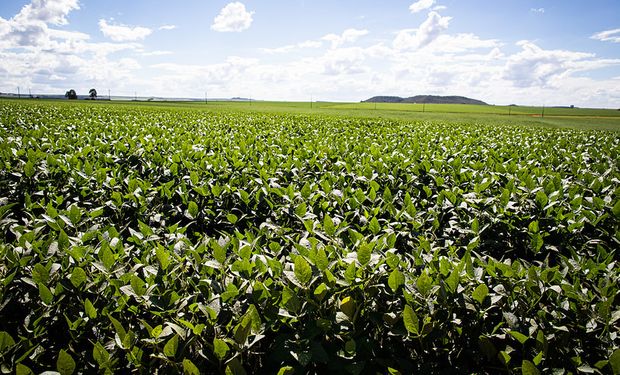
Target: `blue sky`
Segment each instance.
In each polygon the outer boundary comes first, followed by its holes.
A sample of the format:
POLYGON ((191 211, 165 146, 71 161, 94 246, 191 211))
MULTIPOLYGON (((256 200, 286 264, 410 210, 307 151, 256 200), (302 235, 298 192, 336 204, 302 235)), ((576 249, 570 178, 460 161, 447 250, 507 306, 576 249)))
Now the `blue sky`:
POLYGON ((187 0, 176 2, 157 0, 22 0, 0 2, 0 92, 14 92, 19 87, 39 93, 63 93, 71 87, 84 94, 92 87, 105 94, 109 88, 114 95, 202 97, 207 90, 210 97, 249 97, 268 100, 320 100, 359 101, 375 95, 411 96, 420 94, 465 95, 496 104, 569 105, 620 108, 620 1, 531 0, 527 1, 437 0, 381 1, 361 0, 329 1, 315 0, 227 1, 187 0))

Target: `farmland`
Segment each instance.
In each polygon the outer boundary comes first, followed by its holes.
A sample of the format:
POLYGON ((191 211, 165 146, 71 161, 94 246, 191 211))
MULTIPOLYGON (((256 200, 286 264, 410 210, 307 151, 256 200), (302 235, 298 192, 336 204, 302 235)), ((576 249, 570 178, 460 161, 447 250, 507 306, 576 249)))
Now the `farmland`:
MULTIPOLYGON (((114 373, 118 372, 253 373, 451 373, 620 373, 620 322, 618 252, 620 245, 620 132, 557 128, 565 121, 499 116, 484 119, 452 116, 437 118, 363 108, 360 116, 351 115, 356 108, 302 110, 297 106, 228 106, 168 105, 0 101, 0 260, 0 360, 3 372, 114 373)), ((602 120, 606 130, 617 125, 613 118, 602 120)))

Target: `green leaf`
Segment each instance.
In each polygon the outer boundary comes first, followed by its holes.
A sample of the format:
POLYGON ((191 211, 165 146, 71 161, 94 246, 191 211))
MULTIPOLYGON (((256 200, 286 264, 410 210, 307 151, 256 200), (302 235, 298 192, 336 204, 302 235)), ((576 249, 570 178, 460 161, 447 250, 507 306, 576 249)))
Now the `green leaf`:
POLYGON ((145 294, 146 292, 146 285, 144 281, 141 278, 134 274, 131 278, 130 280, 130 284, 133 290, 137 295, 141 296, 145 294))
POLYGON ((616 201, 616 202, 612 208, 612 212, 616 218, 620 218, 620 199, 616 201))
POLYGON ((183 371, 185 375, 200 375, 200 371, 192 361, 188 359, 184 359, 182 363, 183 365, 183 371))
POLYGON ((547 204, 548 202, 548 198, 544 191, 541 189, 536 193, 536 197, 535 198, 537 203, 540 208, 544 208, 547 204))
POLYGON ((356 310, 356 304, 354 299, 353 299, 349 296, 347 296, 340 301, 340 310, 344 313, 350 318, 353 318, 355 314, 356 310))
POLYGON ((401 272, 398 269, 394 269, 390 274, 388 280, 388 284, 394 293, 395 292, 399 289, 400 286, 404 284, 405 280, 405 279, 401 272))
POLYGON ((16 375, 34 375, 34 373, 30 368, 26 366, 21 363, 18 363, 16 367, 16 375))
POLYGON ((87 298, 86 298, 84 302, 85 311, 89 318, 94 319, 97 317, 97 311, 95 307, 93 305, 91 301, 87 298))
POLYGON ((609 359, 609 364, 611 368, 614 375, 616 375, 620 374, 620 349, 616 349, 612 354, 609 359))
POLYGON ((30 161, 28 161, 24 166, 24 172, 26 176, 26 177, 30 178, 34 176, 35 172, 35 168, 33 163, 30 161))
POLYGON ((517 331, 509 331, 509 334, 522 344, 524 344, 528 339, 528 337, 517 331))
POLYGON ((303 256, 299 255, 295 258, 294 265, 294 272, 295 276, 300 283, 304 285, 308 284, 312 277, 312 268, 304 258, 303 256))
POLYGON ((419 332, 419 320, 413 309, 407 304, 404 308, 403 313, 403 320, 405 327, 409 333, 416 334, 416 336, 419 332))
POLYGON ((322 247, 317 250, 317 251, 315 259, 315 264, 317 268, 321 271, 327 270, 329 263, 325 249, 322 247))
POLYGON ((86 272, 81 268, 79 267, 74 267, 73 272, 72 271, 70 280, 72 284, 75 288, 79 288, 80 286, 86 282, 87 278, 86 272))
POLYGON ((229 350, 229 348, 228 344, 224 341, 220 339, 216 338, 214 338, 213 343, 213 352, 217 358, 221 361, 225 359, 227 354, 229 350))
POLYGON ((425 272, 421 272, 423 273, 417 278, 416 285, 420 293, 424 296, 428 295, 433 285, 433 281, 431 277, 425 272))
POLYGON ((540 373, 539 371, 533 363, 527 360, 523 360, 522 362, 521 369, 522 375, 539 375, 540 373))
POLYGON ((238 217, 234 214, 231 213, 226 215, 228 221, 233 225, 237 223, 238 219, 238 217))
POLYGON ((306 215, 307 211, 307 207, 306 203, 302 202, 297 206, 295 210, 295 214, 300 217, 304 217, 306 215))
POLYGON ((39 295, 41 299, 46 305, 50 305, 52 303, 53 299, 53 295, 49 288, 43 284, 42 283, 38 283, 39 295))
POLYGON ((371 258, 372 246, 368 244, 364 243, 359 248, 357 252, 357 258, 359 262, 362 266, 367 265, 371 258))
POLYGON ((173 337, 168 340, 164 347, 163 354, 171 358, 176 356, 178 348, 178 334, 175 333, 173 337))
POLYGON ((478 303, 482 304, 487 295, 488 295, 489 291, 488 287, 484 284, 481 284, 473 291, 472 296, 478 303))
POLYGON ((49 271, 46 267, 39 263, 38 263, 34 265, 32 272, 32 278, 34 282, 39 283, 47 284, 47 283, 49 279, 49 271))
POLYGON ((193 201, 190 201, 188 205, 188 213, 191 217, 192 218, 196 218, 198 215, 199 209, 197 203, 193 201))
POLYGON ((76 364, 72 357, 65 350, 61 350, 58 357, 56 364, 57 371, 62 375, 70 375, 75 371, 76 364))
POLYGON ((373 217, 370 222, 368 226, 369 230, 375 235, 379 233, 381 231, 381 227, 376 217, 373 217))
POLYGON ((333 222, 333 221, 328 214, 324 215, 323 227, 327 235, 332 236, 335 234, 336 228, 333 222))
POLYGON ((295 372, 294 368, 291 366, 283 366, 285 367, 281 367, 278 372, 277 375, 293 375, 295 372))
POLYGON ((460 281, 460 271, 458 268, 454 268, 448 277, 445 281, 448 288, 452 293, 456 292, 460 281))
POLYGON ((7 349, 15 345, 15 342, 11 335, 5 331, 0 331, 0 353, 2 353, 7 349))
POLYGON ((107 363, 109 360, 109 354, 105 348, 98 342, 94 345, 93 349, 93 353, 92 353, 94 360, 98 363, 99 367, 104 367, 107 363))

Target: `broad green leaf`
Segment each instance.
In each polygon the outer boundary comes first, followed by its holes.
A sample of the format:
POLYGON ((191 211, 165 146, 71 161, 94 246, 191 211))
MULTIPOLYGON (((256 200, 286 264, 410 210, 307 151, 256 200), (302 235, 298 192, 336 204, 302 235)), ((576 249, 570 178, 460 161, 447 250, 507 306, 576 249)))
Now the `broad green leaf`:
POLYGON ((315 264, 317 268, 321 271, 327 270, 329 263, 325 249, 322 247, 317 250, 317 251, 315 259, 315 264))
POLYGON ((540 373, 539 371, 533 363, 527 360, 523 360, 522 362, 521 369, 522 375, 539 375, 540 373))
POLYGON ((178 348, 178 342, 179 338, 177 334, 175 333, 172 338, 169 339, 166 343, 163 350, 164 355, 171 358, 176 356, 178 348))
POLYGON ((71 278, 70 280, 74 287, 78 288, 83 284, 86 282, 87 278, 86 272, 81 268, 76 266, 71 274, 71 278))
POLYGON ((460 271, 458 268, 454 268, 448 277, 445 281, 448 288, 452 293, 456 292, 459 284, 460 278, 460 271))
POLYGON ((528 337, 517 331, 509 331, 509 334, 519 341, 522 345, 523 344, 528 340, 528 337))
POLYGON ((395 292, 399 289, 400 286, 404 284, 405 280, 405 279, 401 272, 398 269, 394 269, 390 274, 388 280, 388 284, 394 293, 395 292))
POLYGON ((105 366, 109 360, 109 354, 105 348, 98 342, 94 345, 93 349, 93 353, 92 354, 94 359, 98 364, 101 367, 105 366))
POLYGON ((332 236, 335 234, 336 228, 333 222, 333 221, 328 214, 325 214, 323 223, 323 227, 327 235, 332 236))
POLYGON ((16 375, 34 375, 34 373, 30 368, 26 366, 21 363, 18 363, 16 367, 16 375))
POLYGON ((612 208, 612 213, 613 213, 615 217, 620 219, 620 199, 618 199, 612 208))
POLYGON ((133 290, 137 295, 141 296, 145 294, 146 292, 146 284, 141 278, 136 275, 132 275, 131 279, 130 280, 130 284, 133 290))
POLYGON ((307 211, 307 207, 306 203, 303 202, 298 205, 297 206, 295 210, 295 214, 300 217, 304 217, 305 216, 307 211))
POLYGON ((224 341, 220 339, 216 338, 214 338, 213 343, 213 351, 217 358, 221 361, 225 359, 227 354, 229 350, 229 348, 228 344, 224 341))
POLYGON ((535 198, 537 203, 540 208, 544 208, 547 204, 548 202, 548 198, 544 191, 541 189, 536 193, 536 197, 535 198))
POLYGON ((57 371, 62 375, 70 375, 75 371, 76 364, 72 357, 65 350, 61 350, 58 357, 56 364, 57 371))
POLYGON ((238 217, 234 214, 231 213, 226 215, 228 221, 232 224, 236 224, 238 220, 238 217))
POLYGON ((349 296, 347 296, 340 301, 340 310, 346 314, 349 318, 353 318, 355 314, 356 310, 356 304, 354 300, 349 296))
POLYGON ((431 277, 425 272, 421 272, 423 273, 417 278, 416 285, 420 293, 424 296, 428 295, 433 285, 433 281, 431 277))
POLYGON ((29 161, 24 165, 24 172, 26 176, 26 177, 30 178, 34 176, 35 172, 35 168, 33 163, 29 161))
POLYGON ((39 293, 39 295, 41 299, 46 305, 50 305, 52 303, 53 299, 53 295, 49 288, 40 282, 38 285, 39 293))
POLYGON ((200 371, 192 361, 188 359, 184 359, 182 363, 183 367, 183 371, 185 375, 200 375, 200 371))
POLYGON ((472 296, 478 303, 482 304, 487 295, 488 295, 489 291, 488 287, 484 284, 481 284, 473 291, 472 296))
POLYGON ((419 321, 417 316, 413 309, 407 304, 404 308, 403 313, 403 320, 405 327, 409 333, 416 334, 416 336, 419 332, 419 321))
POLYGON ((363 243, 359 248, 357 252, 357 258, 359 262, 362 266, 366 265, 370 261, 371 257, 372 248, 371 245, 363 243))
POLYGON ((303 285, 307 285, 310 281, 312 277, 312 268, 304 258, 303 256, 299 255, 295 258, 294 265, 294 272, 295 276, 299 282, 303 285))
POLYGON ((86 298, 84 302, 85 311, 89 318, 94 319, 97 317, 97 311, 95 307, 93 305, 91 301, 87 298, 86 298))
POLYGON ((49 279, 49 271, 46 267, 39 263, 38 263, 34 265, 32 272, 32 278, 34 282, 40 283, 47 284, 49 279))
POLYGON ((370 221, 368 227, 371 232, 376 235, 377 234, 381 231, 381 227, 376 217, 373 217, 370 221))
POLYGON ((197 203, 193 201, 190 201, 188 204, 188 211, 189 215, 193 218, 195 218, 198 216, 199 210, 197 203))
POLYGON ((4 331, 0 331, 0 353, 2 353, 7 349, 15 345, 15 341, 14 340, 8 332, 4 331))

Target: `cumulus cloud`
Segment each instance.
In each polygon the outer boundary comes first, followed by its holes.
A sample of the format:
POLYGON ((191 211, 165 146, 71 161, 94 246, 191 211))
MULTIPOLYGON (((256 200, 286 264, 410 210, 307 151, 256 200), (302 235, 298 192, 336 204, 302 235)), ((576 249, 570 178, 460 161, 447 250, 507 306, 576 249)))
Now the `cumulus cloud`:
POLYGON ((545 8, 541 8, 543 7, 539 8, 532 8, 531 7, 530 12, 534 13, 538 13, 541 14, 545 13, 545 8))
POLYGON ((409 6, 409 10, 413 13, 417 13, 424 10, 431 8, 435 2, 434 0, 420 0, 413 3, 409 6))
POLYGON ((215 18, 211 27, 212 30, 220 32, 240 32, 249 28, 253 21, 253 16, 254 12, 247 11, 245 5, 240 2, 233 2, 226 5, 215 18))
POLYGON ((163 25, 158 28, 160 30, 173 30, 177 28, 177 26, 175 25, 163 25))
POLYGON ((530 87, 534 86, 545 87, 549 86, 553 84, 554 79, 560 78, 576 70, 580 70, 580 66, 586 61, 594 58, 596 54, 561 50, 545 50, 530 41, 520 41, 516 44, 521 47, 521 51, 511 56, 506 65, 504 72, 504 78, 511 81, 516 87, 530 87))
POLYGON ((39 21, 56 25, 66 25, 68 21, 67 21, 66 17, 72 10, 79 9, 78 0, 34 0, 29 4, 25 5, 21 10, 19 14, 14 17, 15 20, 19 22, 30 21, 39 21))
POLYGON ((615 29, 603 31, 597 33, 591 36, 591 40, 592 39, 603 41, 607 41, 615 43, 620 43, 620 27, 619 29, 615 29))
POLYGON ((114 41, 120 42, 125 41, 131 41, 142 40, 152 33, 152 30, 148 28, 139 26, 129 26, 121 24, 112 24, 108 23, 105 19, 100 19, 98 23, 100 29, 103 34, 107 37, 114 41))
POLYGON ((422 48, 430 44, 440 36, 442 32, 446 30, 452 17, 442 16, 438 12, 431 11, 424 22, 416 30, 409 29, 401 30, 397 35, 393 42, 393 46, 398 49, 422 48))
POLYGON ((368 30, 362 29, 357 29, 351 28, 343 31, 343 33, 339 35, 337 34, 328 34, 321 38, 326 41, 331 42, 331 47, 336 48, 346 43, 353 43, 361 37, 368 34, 368 30))

